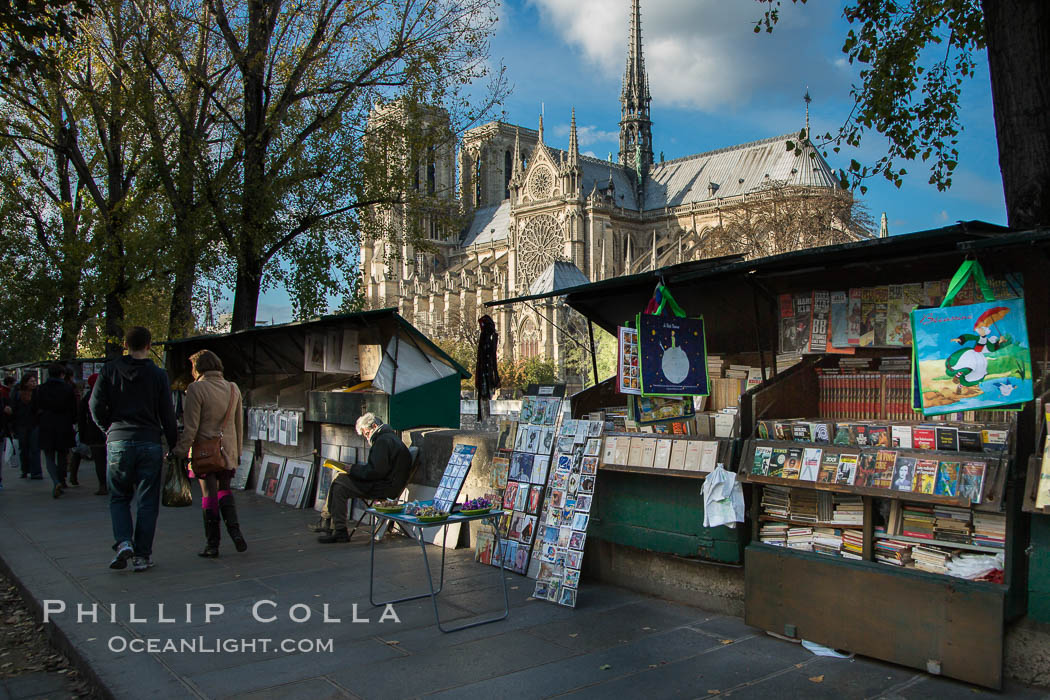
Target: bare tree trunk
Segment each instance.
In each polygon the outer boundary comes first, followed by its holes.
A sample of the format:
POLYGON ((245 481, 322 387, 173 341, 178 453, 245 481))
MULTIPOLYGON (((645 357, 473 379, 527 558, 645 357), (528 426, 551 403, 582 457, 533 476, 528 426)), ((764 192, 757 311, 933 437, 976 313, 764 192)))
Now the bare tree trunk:
POLYGON ((1050 85, 1046 80, 1050 73, 1050 2, 1026 0, 982 0, 987 38, 987 45, 999 158, 1007 210, 1008 225, 1015 228, 1027 228, 1050 223, 1050 85))

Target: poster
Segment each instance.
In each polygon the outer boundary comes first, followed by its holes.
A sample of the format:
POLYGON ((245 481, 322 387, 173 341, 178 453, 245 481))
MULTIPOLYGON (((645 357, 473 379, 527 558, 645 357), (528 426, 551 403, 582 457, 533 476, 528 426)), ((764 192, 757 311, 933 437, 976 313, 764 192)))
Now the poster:
POLYGON ((705 396, 709 394, 704 319, 639 314, 637 318, 639 346, 640 391, 644 395, 682 396, 689 395, 705 396))
POLYGON ((325 346, 325 335, 316 333, 307 333, 305 338, 304 355, 304 371, 315 372, 320 372, 324 370, 325 346))
POLYGON ((271 455, 262 455, 260 474, 256 488, 256 493, 269 499, 273 500, 276 496, 281 475, 285 462, 285 458, 271 455))
POLYGON ((625 327, 618 327, 619 342, 618 365, 618 392, 625 394, 640 394, 638 370, 639 366, 638 345, 638 337, 637 330, 625 327))
MULTIPOLYGON (((301 507, 305 495, 306 487, 312 468, 312 462, 303 460, 287 458, 277 490, 277 495, 275 500, 279 503, 297 508, 301 507)), ((329 468, 323 471, 331 471, 329 468)))
POLYGON ((914 310, 911 316, 919 386, 924 414, 929 415, 986 409, 1026 402, 1033 399, 1032 369, 1023 299, 1009 299, 959 306, 914 310))
POLYGON ((254 461, 254 449, 243 449, 234 477, 231 481, 231 488, 239 490, 245 490, 254 461))

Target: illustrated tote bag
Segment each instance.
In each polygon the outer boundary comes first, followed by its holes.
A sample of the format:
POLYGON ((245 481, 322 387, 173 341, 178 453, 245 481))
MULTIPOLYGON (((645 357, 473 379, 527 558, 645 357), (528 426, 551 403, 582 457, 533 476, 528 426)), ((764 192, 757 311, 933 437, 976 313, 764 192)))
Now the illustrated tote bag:
POLYGON ((683 310, 675 301, 665 286, 659 285, 645 313, 637 315, 640 390, 643 396, 705 396, 710 393, 706 352, 705 326, 703 318, 688 318, 683 310), (663 315, 664 309, 672 311, 673 315, 663 315))
POLYGON ((1032 370, 1024 298, 996 300, 978 261, 967 259, 955 274, 940 308, 913 310, 911 314, 917 381, 924 416, 1017 405, 1033 399, 1032 370), (983 303, 949 306, 972 274, 984 299, 983 303))

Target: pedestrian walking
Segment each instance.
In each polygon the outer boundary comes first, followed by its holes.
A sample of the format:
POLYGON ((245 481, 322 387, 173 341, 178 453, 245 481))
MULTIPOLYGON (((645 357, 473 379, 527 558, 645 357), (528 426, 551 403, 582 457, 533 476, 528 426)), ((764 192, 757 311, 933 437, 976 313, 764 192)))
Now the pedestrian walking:
POLYGON ((179 456, 190 458, 191 475, 197 479, 201 490, 201 498, 206 545, 198 556, 210 558, 217 557, 221 534, 220 519, 224 522, 237 551, 242 552, 247 549, 247 544, 241 531, 230 483, 239 461, 243 443, 242 397, 237 385, 224 379, 222 360, 210 350, 201 350, 190 357, 193 381, 186 390, 184 405, 184 430, 173 452, 179 456), (193 459, 191 449, 196 441, 221 438, 223 460, 213 467, 205 467, 193 459))
MULTIPOLYGON (((86 451, 94 465, 98 486, 95 495, 108 495, 106 480, 106 435, 95 423, 91 417, 89 405, 90 396, 98 378, 99 374, 95 373, 90 375, 87 381, 87 387, 78 403, 77 421, 80 446, 86 451)), ((70 468, 70 484, 76 485, 80 465, 85 455, 80 451, 75 451, 72 457, 70 468)))
POLYGON ((12 429, 17 439, 19 462, 21 470, 20 477, 35 480, 42 480, 42 476, 38 438, 38 428, 37 417, 33 409, 32 402, 38 383, 37 375, 26 373, 15 390, 12 405, 12 429))
POLYGON ((114 569, 125 569, 130 558, 134 572, 144 571, 153 566, 152 551, 159 508, 164 457, 163 440, 170 446, 177 442, 177 430, 167 373, 150 360, 151 335, 148 329, 136 325, 127 331, 124 344, 127 354, 105 364, 91 393, 89 408, 94 422, 106 432, 107 476, 115 555, 109 566, 114 569), (134 498, 138 501, 136 517, 132 520, 131 505, 134 498))
POLYGON ((37 416, 39 427, 39 444, 44 457, 48 473, 53 483, 52 494, 53 498, 59 498, 68 486, 66 482, 69 453, 75 444, 74 429, 77 409, 75 393, 72 386, 65 381, 66 371, 65 365, 54 363, 48 367, 48 378, 36 391, 32 400, 33 409, 37 416))

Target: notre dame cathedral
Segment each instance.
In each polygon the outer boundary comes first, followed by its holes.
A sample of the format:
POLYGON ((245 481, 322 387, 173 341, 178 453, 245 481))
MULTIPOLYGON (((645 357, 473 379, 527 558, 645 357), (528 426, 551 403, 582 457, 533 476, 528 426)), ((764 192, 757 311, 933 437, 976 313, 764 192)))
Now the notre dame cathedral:
MULTIPOLYGON (((789 151, 784 142, 797 138, 799 131, 667 161, 654 159, 649 85, 643 57, 639 0, 632 0, 628 50, 621 94, 620 149, 617 163, 580 155, 574 110, 566 150, 545 143, 542 116, 536 130, 497 120, 465 132, 456 155, 448 148, 427 171, 431 186, 455 193, 457 180, 460 204, 470 217, 470 224, 456 236, 430 235, 431 251, 389 250, 386 240, 362 242, 361 263, 365 301, 370 308, 394 307, 422 331, 437 338, 456 335, 451 330, 462 323, 476 327, 476 317, 488 311, 498 325, 501 358, 545 357, 564 367, 571 311, 555 299, 484 309, 484 302, 550 291, 721 254, 727 250, 712 251, 706 233, 722 225, 723 218, 775 182, 801 194, 832 191, 839 187, 837 176, 808 140, 801 142, 801 150, 789 151)), ((841 240, 852 240, 853 235, 844 230, 841 240)), ((800 240, 795 247, 815 244, 800 240)))

